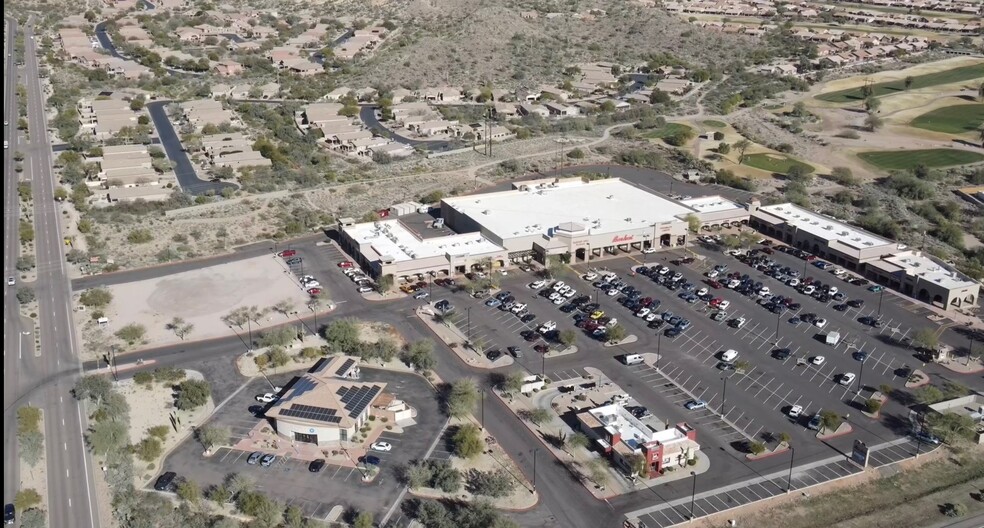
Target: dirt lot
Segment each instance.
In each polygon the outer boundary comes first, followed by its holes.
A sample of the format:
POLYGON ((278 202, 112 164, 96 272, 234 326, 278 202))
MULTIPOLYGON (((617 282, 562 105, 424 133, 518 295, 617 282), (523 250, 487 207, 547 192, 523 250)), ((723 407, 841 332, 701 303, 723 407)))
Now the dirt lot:
POLYGON ((812 496, 793 495, 694 523, 699 528, 725 527, 728 519, 736 519, 739 526, 753 526, 757 528, 785 528, 791 526, 802 528, 825 528, 831 526, 850 528, 911 528, 924 527, 948 519, 939 512, 939 507, 946 502, 959 502, 968 507, 968 516, 984 510, 984 503, 970 496, 984 487, 984 471, 980 463, 984 451, 978 446, 969 453, 954 457, 945 448, 918 461, 904 463, 904 472, 877 480, 875 472, 869 472, 859 480, 851 479, 823 488, 823 492, 814 492, 812 496))
MULTIPOLYGON (((166 325, 175 317, 181 317, 195 328, 186 338, 196 340, 228 335, 230 330, 221 318, 239 306, 255 306, 262 310, 284 300, 289 300, 295 307, 303 305, 309 297, 286 271, 281 260, 268 257, 257 257, 252 259, 175 274, 160 278, 123 284, 109 287, 114 299, 104 314, 111 321, 103 329, 106 334, 112 334, 130 323, 142 324, 147 329, 143 346, 158 346, 181 341, 166 325)), ((261 321, 253 326, 254 331, 265 326, 284 322, 286 316, 272 312, 266 314, 261 321)))

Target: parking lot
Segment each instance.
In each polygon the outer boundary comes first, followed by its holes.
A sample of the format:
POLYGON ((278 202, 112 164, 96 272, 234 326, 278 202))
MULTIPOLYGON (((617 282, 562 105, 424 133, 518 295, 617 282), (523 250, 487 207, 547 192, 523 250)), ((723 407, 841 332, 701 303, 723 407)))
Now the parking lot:
MULTIPOLYGON (((370 511, 378 510, 381 504, 391 504, 402 487, 395 476, 395 469, 412 460, 422 458, 442 428, 444 421, 433 391, 424 379, 414 375, 374 369, 362 366, 362 381, 387 382, 386 390, 417 409, 416 423, 399 434, 384 429, 378 439, 394 446, 390 452, 371 452, 381 460, 379 475, 371 482, 363 484, 361 468, 329 464, 318 473, 308 471, 310 461, 291 457, 278 457, 270 467, 246 464, 249 452, 226 448, 219 450, 210 457, 203 457, 200 443, 190 438, 179 445, 164 461, 161 471, 174 471, 181 477, 194 481, 204 488, 222 482, 228 474, 238 473, 252 477, 260 490, 281 501, 301 507, 307 515, 323 520, 335 504, 370 511), (371 494, 364 491, 368 487, 374 488, 371 494)), ((263 406, 255 401, 254 396, 271 390, 271 384, 285 386, 294 376, 283 374, 253 380, 214 415, 209 425, 224 426, 230 428, 232 444, 244 438, 257 422, 254 413, 261 412, 263 406)))

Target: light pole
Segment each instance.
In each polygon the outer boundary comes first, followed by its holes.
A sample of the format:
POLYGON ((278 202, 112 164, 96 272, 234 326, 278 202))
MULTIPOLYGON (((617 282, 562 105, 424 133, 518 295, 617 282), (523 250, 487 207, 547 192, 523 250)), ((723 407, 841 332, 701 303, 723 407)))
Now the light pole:
POLYGON ((882 309, 882 302, 885 290, 883 286, 879 297, 878 311, 877 314, 880 318, 881 315, 882 309))
POLYGON ((533 477, 531 494, 536 492, 536 467, 537 453, 539 450, 539 448, 534 448, 533 453, 533 477))
POLYGON ((542 353, 541 356, 541 377, 545 377, 545 363, 546 353, 542 353))
POLYGON ((862 360, 861 362, 858 379, 857 385, 855 390, 856 394, 859 394, 861 389, 862 384, 863 370, 865 360, 862 360))
POLYGON ((111 345, 111 369, 114 379, 114 381, 118 382, 118 377, 117 364, 115 356, 116 345, 111 345))
POLYGON ((247 349, 248 347, 248 352, 252 352, 252 346, 253 342, 251 330, 251 319, 248 318, 247 322, 248 324, 248 335, 249 339, 247 349))
POLYGON ((777 347, 779 344, 780 320, 781 322, 781 310, 777 312, 775 335, 775 343, 777 347))
POLYGON ((794 459, 795 453, 795 449, 793 446, 789 446, 790 452, 791 452, 791 456, 788 476, 786 493, 791 492, 791 480, 793 469, 794 459))
POLYGON ((655 367, 658 372, 659 369, 659 363, 661 356, 661 338, 664 332, 657 332, 657 354, 656 363, 655 367))
POLYGON ((599 291, 597 287, 595 287, 594 290, 595 297, 594 300, 595 304, 598 304, 598 291, 599 291))
POLYGON ((722 377, 723 384, 722 407, 721 413, 723 418, 727 415, 726 408, 726 393, 728 377, 722 377))
POLYGON ((317 310, 314 304, 310 305, 309 306, 309 307, 313 314, 314 320, 314 333, 317 337, 319 330, 317 319, 317 310))
POLYGON ((697 475, 695 471, 691 471, 691 476, 693 477, 693 481, 692 498, 690 510, 690 520, 692 521, 694 518, 695 496, 696 492, 696 483, 697 475))
POLYGON ((472 307, 468 307, 466 310, 467 316, 467 331, 466 329, 467 334, 466 336, 469 342, 471 341, 471 334, 470 313, 472 307))
POLYGON ((485 392, 484 388, 481 392, 481 423, 482 429, 484 432, 484 418, 485 396, 485 392))

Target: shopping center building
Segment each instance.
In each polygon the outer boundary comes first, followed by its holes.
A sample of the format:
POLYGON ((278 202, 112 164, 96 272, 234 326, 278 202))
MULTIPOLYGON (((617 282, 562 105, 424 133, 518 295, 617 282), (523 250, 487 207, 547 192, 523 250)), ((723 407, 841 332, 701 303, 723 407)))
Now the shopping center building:
POLYGON ((508 261, 515 262, 532 259, 543 263, 548 256, 569 254, 572 263, 589 261, 600 257, 638 251, 646 248, 667 249, 685 245, 688 225, 683 218, 695 211, 678 202, 646 191, 617 178, 587 181, 577 178, 560 180, 551 178, 517 183, 512 190, 444 199, 441 203, 441 215, 447 225, 458 232, 478 232, 507 251, 508 261))

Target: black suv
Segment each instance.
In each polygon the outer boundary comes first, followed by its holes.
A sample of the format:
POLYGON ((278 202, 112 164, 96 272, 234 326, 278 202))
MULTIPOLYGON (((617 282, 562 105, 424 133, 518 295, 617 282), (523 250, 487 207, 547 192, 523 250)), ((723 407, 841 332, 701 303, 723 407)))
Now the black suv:
POLYGON ((159 477, 154 485, 154 489, 158 491, 168 491, 171 487, 176 477, 177 476, 175 472, 166 472, 159 477))

